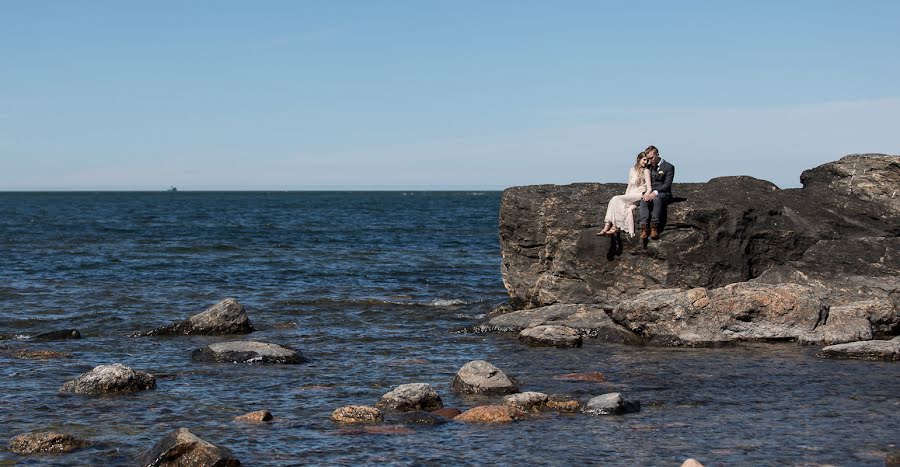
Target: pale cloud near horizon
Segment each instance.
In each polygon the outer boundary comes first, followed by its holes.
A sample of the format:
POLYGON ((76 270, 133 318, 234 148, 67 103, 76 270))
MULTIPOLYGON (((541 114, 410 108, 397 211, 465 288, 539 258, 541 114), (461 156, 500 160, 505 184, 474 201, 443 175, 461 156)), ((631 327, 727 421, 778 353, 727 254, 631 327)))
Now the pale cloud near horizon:
POLYGON ((221 154, 210 148, 208 152, 155 157, 150 161, 131 161, 97 167, 80 167, 70 170, 46 168, 29 174, 6 171, 0 177, 0 189, 163 189, 173 184, 185 189, 350 189, 354 188, 439 189, 498 189, 515 185, 584 182, 622 182, 635 154, 651 143, 660 147, 663 157, 676 164, 676 183, 704 181, 717 176, 748 175, 769 180, 782 187, 798 186, 801 171, 852 153, 876 152, 900 154, 900 134, 895 128, 900 118, 900 98, 790 106, 741 108, 588 109, 566 112, 580 112, 585 123, 573 126, 515 130, 476 137, 441 140, 413 141, 403 144, 352 148, 340 151, 315 152, 299 148, 293 155, 221 154))

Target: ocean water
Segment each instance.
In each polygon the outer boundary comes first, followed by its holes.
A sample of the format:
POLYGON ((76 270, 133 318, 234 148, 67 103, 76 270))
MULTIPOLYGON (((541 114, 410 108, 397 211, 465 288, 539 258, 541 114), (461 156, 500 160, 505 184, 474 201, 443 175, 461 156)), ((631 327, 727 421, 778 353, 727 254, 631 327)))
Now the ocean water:
POLYGON ((528 348, 509 335, 458 333, 506 298, 501 278, 497 223, 500 192, 341 192, 112 193, 0 193, 0 336, 0 438, 0 465, 132 465, 137 457, 173 428, 186 427, 203 438, 231 450, 246 465, 356 465, 360 464, 497 465, 675 465, 692 456, 709 465, 883 465, 885 452, 900 441, 900 365, 894 363, 822 360, 813 356, 816 349, 789 344, 757 344, 715 349, 681 349, 623 346, 588 340, 582 349, 528 348), (566 394, 582 400, 615 390, 642 402, 642 412, 619 417, 545 414, 504 426, 467 425, 411 426, 394 434, 377 434, 335 425, 328 417, 335 408, 350 404, 372 404, 395 385, 414 382, 434 384, 447 406, 464 409, 499 399, 457 396, 449 391, 449 382, 462 364, 485 358, 519 380, 524 390, 566 394), (228 296, 243 303, 258 331, 248 336, 130 338, 125 335, 185 318, 228 296), (97 364, 121 363, 158 375, 158 389, 126 396, 92 397, 58 395, 59 386, 97 364), (194 363, 190 351, 210 343, 245 338, 287 345, 301 350, 309 363, 280 366, 194 363), (5 441, 18 433, 51 428, 95 440, 98 445, 72 454, 22 457, 5 450, 5 441), (84 339, 40 343, 27 340, 39 331, 78 328, 84 339), (257 409, 271 410, 277 420, 259 427, 234 423, 232 417, 257 409), (73 358, 25 361, 11 356, 18 349, 65 351, 73 358), (604 382, 574 382, 557 379, 563 373, 602 371, 604 382))

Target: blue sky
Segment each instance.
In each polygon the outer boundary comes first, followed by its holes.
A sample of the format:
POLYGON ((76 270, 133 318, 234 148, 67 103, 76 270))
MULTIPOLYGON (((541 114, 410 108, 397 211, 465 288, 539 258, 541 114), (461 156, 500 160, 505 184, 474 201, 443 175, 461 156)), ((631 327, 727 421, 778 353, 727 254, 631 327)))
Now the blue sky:
POLYGON ((207 1, 173 2, 0 0, 0 190, 43 189, 163 189, 174 184, 183 189, 490 189, 534 183, 622 182, 635 153, 654 143, 677 168, 677 181, 704 181, 715 176, 745 174, 767 179, 785 187, 799 185, 799 171, 855 152, 900 152, 900 1, 686 2, 516 1, 207 1))

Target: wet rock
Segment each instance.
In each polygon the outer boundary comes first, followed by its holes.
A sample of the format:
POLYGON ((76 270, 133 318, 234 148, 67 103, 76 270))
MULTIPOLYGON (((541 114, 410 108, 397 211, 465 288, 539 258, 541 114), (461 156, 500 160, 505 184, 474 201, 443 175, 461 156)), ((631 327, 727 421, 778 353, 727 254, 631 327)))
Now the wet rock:
POLYGON ((11 439, 8 445, 8 449, 12 452, 22 455, 27 455, 39 453, 68 453, 92 445, 91 441, 83 439, 63 433, 49 432, 44 432, 26 433, 18 435, 11 439))
POLYGON ((375 407, 356 405, 347 406, 341 407, 332 412, 330 419, 339 423, 375 423, 383 421, 383 415, 381 411, 375 407))
POLYGON ((593 398, 584 407, 583 412, 590 415, 619 415, 636 412, 640 410, 640 401, 628 401, 622 398, 621 393, 608 393, 593 398))
POLYGON ((201 466, 230 467, 239 466, 240 463, 227 448, 217 446, 198 437, 185 428, 180 428, 168 434, 155 445, 141 456, 138 463, 143 466, 162 467, 201 466))
POLYGON ((519 333, 519 339, 529 345, 534 346, 547 346, 560 348, 577 347, 581 347, 582 343, 582 338, 579 332, 572 328, 564 326, 546 325, 541 325, 525 329, 519 333))
POLYGON ((848 343, 829 346, 822 349, 817 355, 821 357, 836 359, 884 360, 885 361, 900 361, 900 336, 890 340, 874 340, 848 343))
POLYGON ((885 256, 883 247, 895 242, 875 239, 897 239, 900 218, 896 188, 900 183, 900 157, 888 155, 852 155, 802 173, 803 188, 782 190, 768 182, 750 177, 721 177, 705 183, 674 183, 674 196, 686 199, 669 205, 668 222, 660 240, 645 244, 635 237, 607 238, 594 235, 601 227, 603 209, 612 196, 622 193, 622 184, 539 185, 509 188, 502 194, 499 225, 503 277, 511 305, 518 310, 556 304, 593 304, 606 308, 650 290, 669 289, 715 288, 756 278, 770 269, 803 260, 796 270, 805 273, 807 264, 815 266, 817 278, 836 289, 846 289, 848 297, 855 289, 887 289, 881 284, 867 284, 850 276, 868 277, 868 270, 888 279, 898 265, 896 245, 885 256), (822 264, 816 265, 805 257, 807 250, 821 242, 833 242, 830 256, 821 256, 822 264), (868 265, 859 260, 857 250, 875 261, 868 265), (873 239, 859 246, 855 243, 864 238, 873 239), (829 269, 851 274, 831 274, 829 269))
POLYGON ((469 362, 462 366, 451 383, 451 391, 464 394, 508 394, 518 392, 518 387, 515 381, 504 373, 498 368, 488 362, 481 360, 477 360, 469 362))
POLYGON ((452 419, 462 413, 459 409, 455 408, 448 408, 444 408, 435 410, 431 412, 432 414, 450 419, 452 419))
POLYGON ((645 292, 632 299, 623 301, 609 314, 612 318, 633 332, 656 344, 701 346, 721 344, 733 341, 797 340, 825 322, 828 309, 811 288, 795 284, 783 284, 773 285, 741 282, 714 289, 658 290, 645 292))
POLYGON ((192 352, 191 357, 194 361, 205 362, 238 363, 265 364, 294 364, 306 361, 299 351, 275 344, 250 341, 232 341, 234 342, 215 343, 201 349, 197 349, 192 352))
POLYGON ((554 394, 549 396, 546 406, 549 409, 562 413, 575 413, 581 410, 581 403, 568 396, 562 395, 554 394))
POLYGON ((686 460, 681 464, 681 467, 705 467, 700 462, 695 459, 691 458, 690 458, 686 460))
POLYGON ((150 331, 135 333, 131 336, 189 335, 213 335, 244 334, 251 333, 254 329, 242 305, 233 298, 227 298, 208 308, 204 311, 185 320, 176 322, 150 331))
POLYGON ((563 326, 575 329, 581 334, 611 342, 630 342, 638 340, 631 332, 616 323, 609 317, 604 309, 591 305, 565 304, 558 304, 538 308, 516 311, 493 317, 472 329, 476 332, 520 332, 526 329, 544 325, 563 326))
POLYGON ((437 425, 446 423, 449 419, 432 412, 428 412, 417 410, 416 411, 404 413, 399 418, 399 422, 408 425, 437 425))
POLYGON ((15 357, 21 359, 43 360, 59 358, 72 358, 71 354, 63 352, 48 350, 32 350, 24 349, 15 353, 15 357))
POLYGON ((895 447, 887 452, 885 459, 885 467, 900 467, 900 449, 895 447))
POLYGON ((146 390, 156 389, 156 381, 154 375, 144 372, 136 371, 122 364, 113 364, 111 365, 100 365, 81 375, 74 380, 64 383, 60 390, 62 392, 87 395, 118 394, 131 393, 146 390))
POLYGON ((507 423, 524 418, 527 415, 519 409, 513 407, 502 405, 488 405, 475 407, 455 417, 454 421, 482 423, 507 423))
POLYGON ((80 339, 82 337, 79 331, 75 329, 67 329, 63 330, 57 330, 40 333, 31 337, 30 340, 35 341, 52 341, 57 340, 80 339))
POLYGON ((401 411, 422 410, 435 410, 443 407, 443 403, 440 397, 430 384, 420 383, 398 385, 396 388, 385 394, 381 398, 375 405, 378 409, 389 409, 401 411))
POLYGON ((549 396, 543 393, 537 392, 523 392, 504 397, 504 404, 521 410, 526 412, 531 411, 537 411, 544 407, 549 400, 549 396))
POLYGON ((507 303, 502 303, 492 308, 488 314, 489 317, 493 317, 508 313, 514 311, 513 307, 507 303))
POLYGON ((234 421, 240 422, 251 423, 261 423, 273 420, 273 415, 267 410, 261 410, 252 412, 239 416, 234 417, 234 421))

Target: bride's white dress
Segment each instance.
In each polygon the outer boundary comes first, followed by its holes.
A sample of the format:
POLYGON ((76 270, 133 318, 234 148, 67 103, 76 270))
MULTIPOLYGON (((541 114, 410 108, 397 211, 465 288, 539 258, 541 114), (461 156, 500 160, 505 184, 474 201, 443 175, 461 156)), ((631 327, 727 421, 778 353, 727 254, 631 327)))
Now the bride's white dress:
POLYGON ((636 170, 633 166, 629 172, 628 183, 625 194, 615 196, 609 201, 604 222, 611 223, 620 230, 625 232, 633 237, 635 232, 633 211, 637 206, 645 191, 645 187, 646 183, 644 173, 646 169, 636 170))

